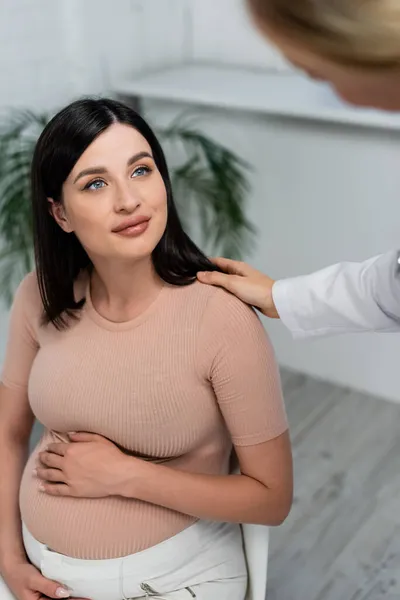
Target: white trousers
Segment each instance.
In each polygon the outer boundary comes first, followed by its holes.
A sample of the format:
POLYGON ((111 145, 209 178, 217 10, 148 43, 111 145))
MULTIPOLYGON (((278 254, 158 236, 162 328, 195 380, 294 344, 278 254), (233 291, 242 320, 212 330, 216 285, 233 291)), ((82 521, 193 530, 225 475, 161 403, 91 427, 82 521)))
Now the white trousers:
MULTIPOLYGON (((54 552, 33 538, 24 525, 23 530, 24 542, 27 554, 32 564, 38 568, 45 577, 60 583, 71 591, 71 597, 83 597, 92 600, 128 600, 142 598, 149 598, 173 600, 244 600, 247 586, 247 574, 240 525, 199 521, 179 534, 153 547, 129 556, 107 560, 84 560, 72 558, 54 552)), ((16 600, 3 582, 0 578, 0 600, 16 600)))

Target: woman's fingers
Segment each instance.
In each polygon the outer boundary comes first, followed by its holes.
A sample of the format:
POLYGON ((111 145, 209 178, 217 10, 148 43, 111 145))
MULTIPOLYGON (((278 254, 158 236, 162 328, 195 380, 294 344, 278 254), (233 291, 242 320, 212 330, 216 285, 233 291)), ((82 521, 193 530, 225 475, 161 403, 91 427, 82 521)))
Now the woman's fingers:
POLYGON ((47 452, 41 452, 39 455, 40 464, 39 467, 43 466, 50 467, 56 469, 61 469, 62 467, 63 461, 63 457, 53 453, 47 452))
POLYGON ((45 599, 47 597, 57 599, 70 597, 70 592, 60 584, 43 577, 38 570, 31 578, 30 587, 31 590, 43 594, 45 599))
POLYGON ((38 478, 44 481, 52 482, 65 483, 65 477, 62 471, 57 469, 38 468, 35 470, 38 478))
POLYGON ((39 487, 40 491, 52 496, 71 497, 74 495, 71 489, 68 485, 61 483, 40 482, 39 487))
POLYGON ((47 447, 46 451, 45 452, 49 453, 53 453, 58 455, 61 456, 65 456, 66 453, 71 444, 67 443, 61 442, 58 442, 54 443, 50 443, 47 447))

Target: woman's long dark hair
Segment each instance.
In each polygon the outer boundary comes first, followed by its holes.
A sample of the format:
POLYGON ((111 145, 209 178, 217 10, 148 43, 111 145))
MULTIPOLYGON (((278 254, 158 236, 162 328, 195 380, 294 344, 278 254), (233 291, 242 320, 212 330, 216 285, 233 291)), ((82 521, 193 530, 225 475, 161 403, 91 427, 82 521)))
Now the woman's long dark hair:
POLYGON ((198 271, 217 270, 215 266, 201 251, 183 230, 173 198, 169 173, 163 151, 154 133, 142 117, 131 108, 119 102, 108 99, 83 99, 69 105, 61 111, 49 122, 37 142, 32 163, 32 195, 35 257, 38 283, 44 308, 44 321, 53 323, 59 329, 68 326, 67 316, 76 316, 84 301, 77 302, 74 295, 74 283, 82 270, 90 270, 92 266, 90 259, 74 233, 65 233, 56 222, 49 211, 48 197, 57 202, 62 202, 62 187, 77 161, 89 145, 112 124, 117 122, 133 127, 146 139, 151 148, 155 163, 166 186, 168 215, 166 229, 152 256, 154 266, 159 276, 167 283, 180 286, 192 283, 198 271))

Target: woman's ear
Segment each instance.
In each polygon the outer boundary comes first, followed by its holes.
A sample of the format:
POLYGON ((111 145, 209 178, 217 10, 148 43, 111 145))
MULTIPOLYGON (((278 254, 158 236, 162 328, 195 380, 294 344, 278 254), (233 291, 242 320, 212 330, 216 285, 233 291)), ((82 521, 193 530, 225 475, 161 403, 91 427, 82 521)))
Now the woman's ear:
POLYGON ((68 233, 72 233, 73 229, 70 224, 67 217, 64 207, 61 202, 55 202, 52 198, 48 198, 49 211, 52 216, 64 232, 68 233))

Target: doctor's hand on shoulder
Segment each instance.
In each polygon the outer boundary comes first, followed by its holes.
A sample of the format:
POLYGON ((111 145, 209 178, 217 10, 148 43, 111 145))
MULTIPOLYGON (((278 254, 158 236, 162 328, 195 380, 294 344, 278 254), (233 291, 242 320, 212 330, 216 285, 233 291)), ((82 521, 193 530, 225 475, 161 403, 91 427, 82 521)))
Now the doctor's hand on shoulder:
POLYGON ((272 293, 274 283, 273 279, 257 270, 249 265, 243 262, 222 258, 214 258, 213 263, 224 272, 198 272, 198 280, 203 283, 218 286, 223 288, 237 296, 240 300, 257 308, 266 316, 272 318, 280 318, 275 305, 272 293))
POLYGON ((267 317, 280 318, 296 339, 329 336, 345 333, 369 332, 400 332, 400 251, 394 250, 361 262, 344 262, 335 264, 310 274, 276 281, 244 263, 222 258, 212 260, 222 272, 202 272, 197 274, 200 282, 221 287, 232 293, 244 302, 257 308, 267 317))

